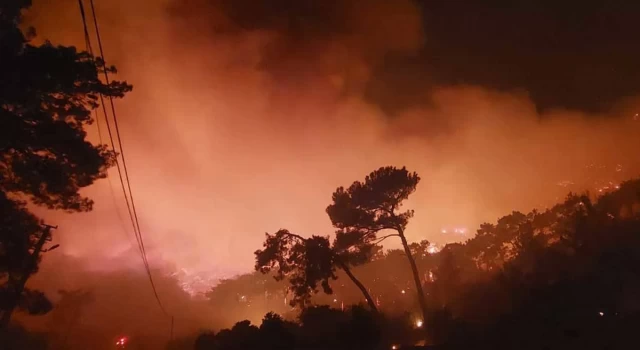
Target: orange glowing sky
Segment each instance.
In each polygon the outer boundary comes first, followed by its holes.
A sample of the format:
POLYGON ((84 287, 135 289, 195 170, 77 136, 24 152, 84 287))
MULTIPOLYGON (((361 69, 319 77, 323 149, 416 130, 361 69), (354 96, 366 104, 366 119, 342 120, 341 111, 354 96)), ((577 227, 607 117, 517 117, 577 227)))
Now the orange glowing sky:
MULTIPOLYGON (((333 232, 324 210, 335 188, 363 178, 370 171, 382 165, 406 166, 420 174, 423 179, 409 204, 417 212, 406 233, 411 240, 432 239, 444 244, 448 236, 440 234, 441 227, 465 227, 472 230, 484 221, 492 221, 514 209, 527 210, 556 199, 558 181, 576 178, 588 163, 617 159, 625 166, 639 148, 638 125, 631 117, 638 100, 628 99, 607 116, 588 116, 578 111, 552 110, 540 115, 526 93, 497 92, 474 86, 445 86, 429 92, 424 104, 391 117, 365 98, 363 88, 377 62, 390 52, 412 53, 426 45, 428 34, 424 36, 419 13, 408 0, 374 2, 364 10, 356 1, 346 1, 349 35, 322 34, 308 39, 285 36, 275 25, 247 29, 233 17, 207 8, 208 14, 197 20, 186 20, 165 8, 169 1, 134 1, 114 0, 97 2, 107 62, 119 66, 118 78, 134 84, 134 91, 116 104, 134 193, 151 265, 211 272, 217 276, 228 276, 253 269, 253 252, 261 246, 265 232, 285 228, 306 235, 333 232)), ((91 258, 95 268, 141 267, 129 225, 120 223, 116 210, 126 217, 121 196, 116 209, 106 179, 85 190, 96 202, 94 212, 82 214, 43 213, 47 221, 61 226, 56 235, 65 254, 91 258)), ((37 1, 26 18, 37 27, 39 38, 84 47, 76 0, 37 1)), ((92 140, 98 140, 95 126, 89 130, 92 140)))

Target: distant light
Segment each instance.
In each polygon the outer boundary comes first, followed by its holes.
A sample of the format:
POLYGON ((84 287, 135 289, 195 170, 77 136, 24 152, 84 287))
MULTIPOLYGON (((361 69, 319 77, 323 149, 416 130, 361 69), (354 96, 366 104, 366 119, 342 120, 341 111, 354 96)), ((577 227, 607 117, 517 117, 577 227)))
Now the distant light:
POLYGON ((599 312, 600 317, 601 316, 604 316, 604 312, 599 312))
POLYGON ((333 299, 333 302, 336 303, 337 301, 337 299, 333 299))
POLYGON ((401 293, 404 294, 406 293, 405 290, 401 290, 401 293))
POLYGON ((395 345, 392 345, 391 349, 393 350, 397 350, 399 348, 395 345))
POLYGON ((422 328, 423 322, 422 320, 418 320, 417 322, 416 320, 416 327, 420 328, 421 326, 422 328))
POLYGON ((446 235, 447 231, 446 229, 442 229, 441 231, 444 235, 445 233, 446 235))
POLYGON ((434 254, 439 252, 439 250, 440 250, 436 244, 431 243, 427 248, 427 252, 430 254, 434 254))

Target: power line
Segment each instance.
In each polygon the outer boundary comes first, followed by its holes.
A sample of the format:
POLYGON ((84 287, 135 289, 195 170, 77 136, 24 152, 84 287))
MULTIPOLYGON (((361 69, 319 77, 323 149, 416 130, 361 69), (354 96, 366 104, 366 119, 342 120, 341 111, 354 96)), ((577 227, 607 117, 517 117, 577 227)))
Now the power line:
MULTIPOLYGON (((119 131, 116 111, 112 96, 108 96, 112 113, 115 130, 123 165, 124 175, 127 185, 126 190, 119 162, 116 155, 116 165, 120 181, 128 211, 146 272, 148 276, 155 298, 160 308, 165 315, 169 316, 159 298, 151 273, 147 258, 138 218, 129 179, 123 147, 119 131), (129 196, 126 195, 128 190, 129 196), (131 203, 128 202, 130 197, 131 203)), ((101 58, 102 58, 103 70, 106 85, 110 84, 107 68, 105 62, 104 55, 98 23, 93 0, 90 0, 91 9, 101 58)), ((84 7, 82 0, 78 0, 83 23, 86 41, 92 57, 95 57, 90 42, 90 38, 88 32, 84 7)), ((112 149, 116 152, 115 144, 107 112, 102 94, 100 94, 101 105, 104 113, 112 149)))
MULTIPOLYGON (((158 295, 156 287, 152 277, 147 257, 141 230, 140 227, 132 191, 123 147, 120 135, 116 111, 112 96, 108 96, 113 117, 114 124, 120 152, 122 159, 124 174, 126 179, 127 187, 131 201, 131 207, 133 211, 133 215, 141 250, 147 273, 155 298, 164 314, 168 316, 168 315, 158 295)), ((103 65, 103 72, 106 85, 110 84, 107 67, 98 24, 97 17, 95 11, 94 1, 90 0, 90 2, 95 29, 96 35, 98 42, 98 46, 103 65)))
MULTIPOLYGON (((115 193, 111 180, 107 175, 107 181, 114 208, 114 212, 115 211, 123 233, 129 243, 130 246, 133 247, 133 243, 130 239, 130 237, 128 234, 124 220, 120 212, 115 193)), ((101 131, 99 114, 97 108, 95 111, 95 116, 99 139, 100 145, 104 144, 101 131)), ((107 116, 105 114, 105 121, 107 116)))
MULTIPOLYGON (((127 205, 128 212, 134 231, 134 233, 141 256, 145 270, 148 270, 148 263, 141 247, 140 240, 136 231, 136 226, 133 217, 127 193, 124 184, 119 162, 117 158, 117 154, 115 160, 118 174, 125 201, 127 205)), ((85 43, 92 58, 95 57, 91 43, 89 32, 87 27, 83 1, 82 0, 78 0, 83 23, 85 38, 85 43)), ((102 109, 105 117, 105 121, 108 131, 111 146, 114 152, 117 152, 114 141, 113 136, 108 118, 108 115, 103 95, 100 93, 99 95, 102 109)), ((96 110, 96 118, 98 121, 99 138, 102 139, 99 123, 96 110)), ((119 211, 117 211, 119 217, 120 216, 119 211)), ((114 200, 115 202, 115 195, 114 200)))
MULTIPOLYGON (((122 163, 128 191, 131 201, 130 205, 126 197, 126 192, 124 188, 124 182, 119 167, 119 163, 115 158, 118 165, 118 172, 130 215, 143 260, 155 296, 162 310, 165 311, 158 297, 156 289, 151 274, 142 237, 132 192, 123 148, 119 131, 116 112, 112 97, 108 95, 113 118, 114 124, 120 152, 122 159, 122 163), (132 211, 134 216, 131 216, 132 211)), ((110 84, 102 46, 101 38, 94 6, 93 0, 90 0, 91 9, 101 58, 103 65, 103 71, 105 78, 105 82, 108 86, 110 84)), ((110 125, 107 117, 107 126, 114 151, 116 146, 113 143, 113 138, 110 125)), ((104 110, 105 104, 101 94, 101 101, 104 110)), ((107 115, 105 108, 105 116, 107 115)))
MULTIPOLYGON (((118 208, 117 200, 113 186, 113 185, 109 177, 107 177, 107 180, 114 207, 116 213, 122 229, 122 231, 130 245, 133 246, 129 236, 127 233, 126 226, 123 219, 119 209, 118 208)), ((90 37, 86 23, 83 2, 82 4, 82 0, 79 0, 80 11, 83 18, 83 26, 85 38, 85 43, 86 49, 90 54, 92 58, 94 57, 93 50, 90 40, 90 37)), ((95 115, 96 123, 98 134, 99 141, 101 145, 104 144, 101 127, 100 126, 100 121, 98 109, 95 109, 95 115)), ((107 116, 103 101, 102 94, 100 94, 103 110, 105 113, 105 123, 107 123, 107 127, 109 127, 107 116)), ((113 140, 112 142, 112 149, 113 147, 113 140)))
MULTIPOLYGON (((128 212, 134 231, 134 233, 141 256, 145 270, 148 270, 148 264, 142 250, 140 240, 137 233, 127 193, 126 192, 119 162, 117 158, 117 153, 116 154, 116 166, 122 189, 128 212)), ((92 59, 95 57, 91 43, 89 32, 87 26, 83 0, 78 0, 81 15, 83 23, 83 27, 85 36, 85 43, 92 59)), ((117 152, 113 138, 103 95, 100 92, 99 96, 102 109, 105 117, 105 121, 107 128, 111 146, 114 152, 117 152)))
MULTIPOLYGON (((108 96, 109 100, 114 123, 120 154, 122 158, 122 162, 124 173, 126 179, 127 187, 131 201, 131 205, 136 226, 140 240, 140 244, 146 261, 146 251, 144 247, 144 243, 142 239, 142 235, 139 223, 129 179, 123 145, 121 140, 115 107, 112 96, 108 96)), ((102 58, 103 66, 103 72, 106 85, 110 84, 102 43, 93 0, 90 0, 91 9, 93 18, 100 56, 102 58)))

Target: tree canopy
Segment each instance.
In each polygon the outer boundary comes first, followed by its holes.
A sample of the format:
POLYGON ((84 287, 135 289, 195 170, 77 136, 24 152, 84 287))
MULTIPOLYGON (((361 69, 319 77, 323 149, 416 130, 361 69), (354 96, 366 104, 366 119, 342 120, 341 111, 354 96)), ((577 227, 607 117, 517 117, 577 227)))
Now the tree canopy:
MULTIPOLYGON (((95 59, 86 52, 79 52, 75 47, 55 46, 49 43, 38 46, 31 45, 29 40, 17 28, 20 13, 10 6, 15 0, 2 5, 1 26, 4 30, 0 42, 0 78, 0 191, 8 195, 17 195, 49 208, 73 211, 86 211, 91 209, 92 201, 79 194, 79 189, 91 185, 95 180, 106 176, 106 170, 114 161, 113 154, 103 145, 93 145, 86 138, 85 127, 93 122, 92 110, 98 107, 98 95, 117 98, 122 97, 133 88, 125 82, 114 81, 107 85, 98 78, 102 69, 115 74, 115 67, 105 66, 101 59, 95 59)), ((22 7, 29 2, 24 1, 22 7)))
POLYGON ((415 191, 420 179, 417 173, 408 171, 405 167, 399 169, 391 166, 379 168, 366 176, 364 182, 356 181, 348 188, 340 187, 333 194, 333 203, 327 207, 326 211, 334 226, 338 229, 337 238, 355 248, 364 249, 378 243, 378 233, 385 230, 392 230, 397 232, 379 239, 384 239, 391 236, 398 236, 400 239, 411 268, 417 297, 423 314, 423 319, 427 319, 427 305, 422 286, 423 282, 420 275, 408 241, 405 236, 405 230, 410 218, 415 214, 413 210, 400 211, 404 201, 415 191))
POLYGON ((293 294, 290 304, 305 307, 309 305, 312 295, 317 294, 320 288, 327 294, 332 294, 331 280, 337 280, 336 269, 342 269, 352 281, 360 290, 372 310, 377 311, 377 308, 367 290, 351 271, 351 266, 356 266, 368 262, 367 252, 360 250, 353 252, 337 247, 337 243, 331 244, 328 237, 315 236, 304 238, 285 229, 281 229, 274 234, 266 234, 264 249, 256 251, 256 270, 264 274, 273 273, 276 280, 287 279, 290 285, 289 290, 293 294))
POLYGON ((105 85, 98 76, 101 72, 116 73, 115 67, 105 65, 103 61, 73 47, 52 45, 49 41, 41 45, 32 45, 31 40, 36 33, 31 27, 25 35, 20 29, 22 11, 32 4, 27 0, 11 0, 0 3, 0 221, 0 279, 8 276, 8 283, 0 287, 5 303, 12 283, 19 275, 35 273, 37 265, 25 270, 25 260, 30 255, 41 232, 39 219, 26 208, 28 202, 51 209, 73 212, 92 210, 93 201, 79 193, 81 189, 106 176, 108 167, 114 164, 115 154, 104 145, 95 145, 88 141, 85 127, 93 123, 92 112, 97 107, 100 94, 109 98, 121 98, 133 88, 125 82, 115 81, 105 85))
MULTIPOLYGON (((478 348, 573 349, 599 349, 607 346, 617 349, 633 341, 640 314, 636 296, 640 289, 640 180, 633 180, 621 184, 614 191, 595 197, 588 194, 569 194, 565 200, 546 209, 527 212, 513 211, 494 222, 481 224, 474 237, 465 242, 448 244, 438 252, 428 252, 429 242, 408 244, 422 280, 428 306, 425 327, 430 343, 443 344, 452 349, 478 348)), ((408 254, 403 249, 377 253, 366 263, 353 269, 363 284, 372 287, 372 297, 381 301, 380 310, 386 315, 402 310, 418 311, 418 304, 404 302, 412 285, 413 276, 399 267, 408 254)), ((338 290, 346 304, 358 301, 343 287, 338 290)), ((330 299, 317 298, 316 303, 334 305, 330 299)))
POLYGON ((403 202, 414 192, 420 179, 416 172, 411 173, 404 167, 400 169, 388 166, 380 168, 366 176, 364 182, 356 181, 348 188, 338 187, 332 197, 333 203, 327 207, 326 211, 334 226, 346 234, 352 233, 366 235, 365 240, 371 241, 370 235, 374 236, 378 232, 385 229, 398 230, 404 230, 409 220, 414 214, 413 210, 398 212, 402 206, 403 202))

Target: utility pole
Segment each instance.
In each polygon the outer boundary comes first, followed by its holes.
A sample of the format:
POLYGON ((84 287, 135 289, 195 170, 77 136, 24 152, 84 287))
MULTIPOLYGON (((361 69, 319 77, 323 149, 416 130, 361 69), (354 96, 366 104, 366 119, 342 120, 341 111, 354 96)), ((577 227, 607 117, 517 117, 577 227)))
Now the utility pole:
POLYGON ((47 240, 50 240, 51 229, 57 229, 57 226, 54 226, 43 224, 44 229, 35 246, 32 253, 27 257, 20 277, 13 286, 11 278, 8 283, 10 294, 9 306, 4 312, 0 320, 0 330, 5 330, 8 328, 12 314, 19 302, 25 287, 25 285, 28 279, 37 265, 38 259, 43 247, 47 240))

